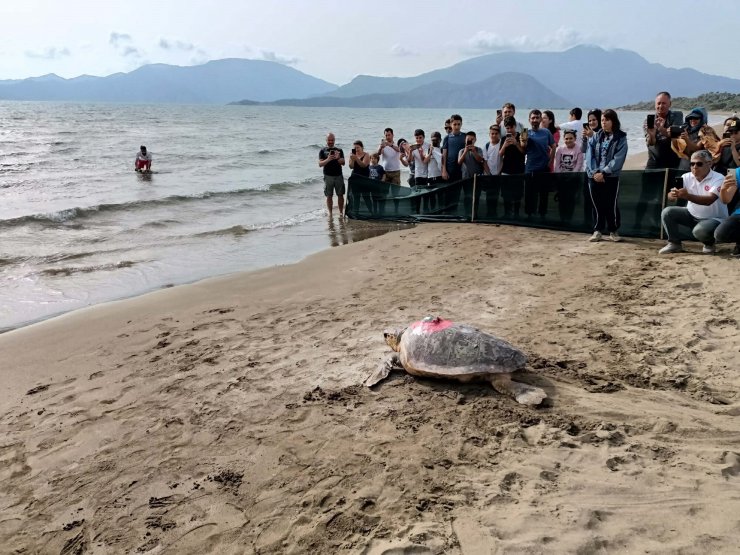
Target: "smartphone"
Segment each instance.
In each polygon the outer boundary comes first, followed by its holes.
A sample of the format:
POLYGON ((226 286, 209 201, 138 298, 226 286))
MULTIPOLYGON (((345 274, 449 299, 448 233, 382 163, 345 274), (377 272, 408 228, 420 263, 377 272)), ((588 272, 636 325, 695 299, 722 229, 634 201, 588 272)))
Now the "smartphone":
POLYGON ((583 124, 583 128, 584 130, 589 129, 589 124, 588 122, 584 122, 583 124))
POLYGON ((670 132, 670 138, 674 139, 680 137, 683 130, 681 126, 670 126, 669 130, 670 132))
POLYGON ((674 182, 673 186, 678 189, 683 188, 683 178, 680 176, 676 177, 674 177, 674 182))
POLYGON ((352 148, 351 150, 351 154, 355 155, 356 153, 356 148, 352 148))
POLYGON ((732 136, 732 132, 728 131, 725 131, 722 136, 722 138, 731 138, 732 136))
POLYGON ((511 138, 512 138, 512 134, 510 133, 506 133, 505 137, 506 139, 511 138))
POLYGON ((497 117, 502 116, 502 111, 501 109, 497 109, 496 111, 497 117))
POLYGON ((422 145, 417 144, 413 144, 410 146, 410 150, 415 150, 421 148, 422 145))
POLYGON ((655 127, 655 114, 648 114, 647 117, 647 128, 650 129, 654 129, 655 127))

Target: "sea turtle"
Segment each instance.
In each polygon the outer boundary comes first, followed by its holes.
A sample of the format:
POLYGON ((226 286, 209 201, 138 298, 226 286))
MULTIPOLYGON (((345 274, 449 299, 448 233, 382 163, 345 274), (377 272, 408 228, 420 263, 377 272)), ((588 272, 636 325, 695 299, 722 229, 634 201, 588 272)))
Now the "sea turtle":
POLYGON ((548 396, 542 389, 511 380, 512 373, 523 368, 526 362, 526 355, 507 342, 469 325, 456 323, 437 317, 430 316, 411 324, 406 328, 384 331, 385 340, 396 353, 364 381, 366 386, 371 387, 387 377, 392 370, 401 369, 415 376, 455 379, 462 382, 481 379, 489 382, 499 392, 512 397, 521 404, 536 405, 548 396))

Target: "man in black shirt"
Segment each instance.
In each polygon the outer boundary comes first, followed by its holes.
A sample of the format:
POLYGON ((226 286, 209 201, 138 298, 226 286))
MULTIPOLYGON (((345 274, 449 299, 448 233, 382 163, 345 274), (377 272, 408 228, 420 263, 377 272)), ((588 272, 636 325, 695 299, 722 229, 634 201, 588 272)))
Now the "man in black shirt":
POLYGON ((340 214, 340 219, 344 214, 344 204, 345 184, 343 179, 342 168, 345 163, 343 149, 335 147, 335 137, 333 133, 329 133, 326 138, 326 142, 327 146, 321 149, 319 153, 319 167, 323 168, 324 182, 324 192, 326 199, 326 206, 330 217, 332 216, 333 202, 333 194, 336 193, 337 197, 337 202, 340 214))

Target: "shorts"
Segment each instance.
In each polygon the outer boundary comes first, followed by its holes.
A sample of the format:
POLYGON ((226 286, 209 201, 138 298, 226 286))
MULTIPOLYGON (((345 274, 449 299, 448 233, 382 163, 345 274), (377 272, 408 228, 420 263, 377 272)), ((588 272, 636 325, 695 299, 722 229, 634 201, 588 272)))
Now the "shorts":
POLYGON ((345 193, 345 185, 344 180, 342 175, 334 176, 324 175, 324 193, 326 197, 332 197, 335 192, 339 196, 343 196, 345 193))
POLYGON ((399 169, 395 171, 386 171, 385 174, 386 178, 386 182, 397 185, 401 185, 400 176, 401 173, 399 169))
POLYGON ((151 161, 141 160, 136 160, 136 169, 150 169, 151 165, 151 161))

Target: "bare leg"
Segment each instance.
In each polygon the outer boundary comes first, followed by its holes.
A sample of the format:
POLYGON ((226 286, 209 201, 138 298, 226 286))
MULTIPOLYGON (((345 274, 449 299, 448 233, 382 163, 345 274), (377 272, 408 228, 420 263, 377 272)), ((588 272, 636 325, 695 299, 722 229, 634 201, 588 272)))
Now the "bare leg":
POLYGON ((513 381, 510 374, 496 374, 491 377, 491 384, 499 393, 510 396, 515 399, 518 403, 528 405, 539 405, 547 396, 544 390, 524 383, 513 381))
POLYGON ((328 214, 331 218, 332 215, 333 205, 333 197, 326 197, 326 205, 328 213, 328 214))
POLYGON ((337 195, 338 201, 338 206, 339 210, 340 218, 344 216, 344 195, 337 195))

